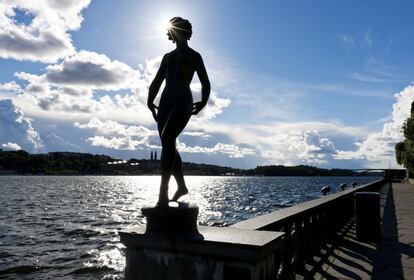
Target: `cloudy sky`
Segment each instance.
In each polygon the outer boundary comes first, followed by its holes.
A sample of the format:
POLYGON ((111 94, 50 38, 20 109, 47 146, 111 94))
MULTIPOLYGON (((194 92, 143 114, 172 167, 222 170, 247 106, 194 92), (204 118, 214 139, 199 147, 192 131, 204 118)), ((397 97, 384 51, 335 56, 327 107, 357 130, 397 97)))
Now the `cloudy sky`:
MULTIPOLYGON (((4 150, 23 149, 30 152, 70 151, 106 154, 123 158, 148 158, 151 150, 161 150, 156 127, 146 106, 148 87, 158 67, 163 54, 174 49, 174 45, 166 38, 165 24, 173 15, 188 18, 193 24, 193 35, 189 45, 202 54, 212 85, 212 92, 208 106, 199 116, 193 118, 176 143, 185 161, 215 164, 247 168, 265 164, 308 165, 349 168, 395 166, 394 144, 402 139, 401 126, 409 114, 410 105, 414 98, 414 30, 413 3, 409 1, 269 1, 223 1, 51 0, 1 0, 0 5, 0 148, 4 150)), ((200 86, 196 77, 192 85, 195 100, 200 99, 200 86)))

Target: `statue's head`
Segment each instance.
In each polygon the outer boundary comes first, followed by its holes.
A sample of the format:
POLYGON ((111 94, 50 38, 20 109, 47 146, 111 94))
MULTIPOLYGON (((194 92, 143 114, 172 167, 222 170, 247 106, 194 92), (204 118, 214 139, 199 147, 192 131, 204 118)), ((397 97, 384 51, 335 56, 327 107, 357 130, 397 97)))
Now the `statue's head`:
POLYGON ((170 25, 168 29, 167 36, 168 34, 168 39, 173 41, 174 42, 180 42, 189 40, 192 34, 192 27, 191 23, 187 20, 180 17, 173 17, 170 21, 170 25))

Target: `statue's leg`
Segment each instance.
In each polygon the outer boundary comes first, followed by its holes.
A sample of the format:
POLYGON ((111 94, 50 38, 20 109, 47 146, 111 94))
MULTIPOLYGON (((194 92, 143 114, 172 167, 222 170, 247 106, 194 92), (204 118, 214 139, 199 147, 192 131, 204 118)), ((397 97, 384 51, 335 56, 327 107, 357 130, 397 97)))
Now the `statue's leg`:
POLYGON ((166 171, 165 167, 166 165, 164 162, 168 160, 165 155, 166 149, 168 149, 169 148, 165 146, 165 143, 162 138, 162 132, 164 128, 166 125, 168 119, 169 113, 161 109, 158 112, 158 118, 157 122, 159 135, 161 141, 162 149, 160 158, 161 164, 161 181, 158 201, 157 206, 163 207, 168 206, 168 185, 170 177, 166 171))
POLYGON ((170 110, 170 112, 164 126, 162 128, 160 135, 162 147, 161 162, 161 182, 158 206, 164 206, 168 205, 168 184, 174 168, 177 154, 176 147, 176 139, 181 132, 185 127, 189 120, 190 116, 178 110, 170 110))
POLYGON ((173 170, 173 174, 177 183, 178 188, 172 199, 172 201, 176 201, 182 196, 188 193, 188 190, 185 183, 182 167, 182 160, 177 150, 175 161, 175 164, 173 170))

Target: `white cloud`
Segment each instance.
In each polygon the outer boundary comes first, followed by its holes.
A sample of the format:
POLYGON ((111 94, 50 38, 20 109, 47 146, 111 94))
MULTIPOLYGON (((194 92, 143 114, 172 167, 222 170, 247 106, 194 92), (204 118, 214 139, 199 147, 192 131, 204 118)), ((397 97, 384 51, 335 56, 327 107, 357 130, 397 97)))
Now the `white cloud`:
POLYGON ((7 92, 11 91, 12 92, 19 92, 21 91, 21 87, 14 81, 11 82, 0 84, 0 92, 2 91, 7 92))
POLYGON ((46 73, 41 75, 36 75, 23 72, 16 73, 15 76, 21 80, 25 80, 29 83, 26 89, 31 92, 35 92, 44 91, 51 87, 57 87, 63 93, 75 95, 79 95, 79 91, 88 93, 92 90, 109 90, 134 89, 139 86, 140 73, 126 64, 116 60, 109 59, 106 55, 88 51, 81 51, 67 57, 60 63, 46 66, 46 73))
MULTIPOLYGON (((208 103, 206 106, 198 115, 194 116, 194 118, 199 119, 212 119, 223 112, 224 108, 228 107, 230 103, 230 99, 226 98, 222 98, 218 97, 217 93, 213 91, 212 91, 209 98, 208 103)), ((201 84, 199 83, 192 83, 191 87, 194 97, 194 102, 201 101, 201 84)))
POLYGON ((140 64, 139 67, 140 69, 144 74, 148 81, 151 81, 155 76, 159 68, 163 57, 162 56, 158 56, 151 59, 146 59, 145 61, 145 65, 140 64))
POLYGON ((318 131, 314 130, 315 131, 306 131, 303 136, 303 141, 308 147, 312 147, 309 150, 313 151, 314 153, 321 154, 332 154, 336 153, 334 144, 328 138, 324 137, 321 136, 318 131))
POLYGON ((411 85, 406 87, 405 89, 395 95, 396 101, 393 106, 393 111, 390 120, 384 123, 382 131, 369 134, 362 142, 356 142, 357 150, 353 151, 338 151, 338 154, 334 157, 337 159, 367 159, 370 166, 381 168, 388 167, 388 165, 397 166, 395 159, 395 144, 403 140, 402 127, 403 123, 410 115, 411 104, 414 99, 414 86, 411 85))
POLYGON ((154 136, 158 136, 158 132, 155 130, 151 130, 141 125, 139 126, 129 126, 110 120, 102 121, 94 117, 89 122, 85 124, 81 124, 77 122, 74 123, 75 126, 84 129, 94 129, 99 132, 103 134, 114 134, 126 136, 136 136, 145 137, 154 136))
POLYGON ((185 131, 181 134, 184 135, 196 137, 202 138, 205 139, 211 138, 212 136, 203 132, 199 131, 185 131))
POLYGON ((38 1, 16 0, 3 0, 0 4, 0 57, 44 62, 54 62, 61 58, 74 53, 75 49, 72 43, 70 32, 79 29, 83 20, 80 12, 89 5, 90 0, 67 0, 63 1, 51 0, 38 1), (17 13, 23 14, 31 20, 27 22, 22 22, 18 17, 17 13))
POLYGON ((228 124, 217 122, 208 121, 198 122, 199 121, 189 124, 189 130, 194 129, 213 136, 221 142, 227 142, 239 146, 248 147, 256 152, 255 156, 259 156, 261 161, 266 164, 277 164, 294 165, 306 163, 309 164, 325 164, 329 163, 334 164, 333 157, 337 151, 333 139, 347 139, 350 143, 354 139, 363 136, 367 134, 357 128, 337 124, 318 122, 277 123, 273 125, 267 124, 256 125, 254 124, 228 124))
POLYGON ((109 138, 102 136, 95 136, 93 137, 88 138, 88 142, 90 142, 92 146, 98 146, 112 149, 123 150, 134 150, 141 149, 144 147, 140 147, 146 143, 141 140, 133 140, 132 137, 128 136, 124 137, 113 137, 109 138))
POLYGON ((8 143, 4 143, 2 144, 2 148, 4 148, 8 150, 16 151, 21 150, 21 148, 18 144, 9 142, 8 143))
POLYGON ((252 149, 248 148, 241 148, 233 144, 228 144, 218 143, 213 147, 190 146, 188 146, 184 143, 177 141, 177 149, 179 152, 188 153, 197 153, 212 154, 221 153, 229 155, 232 158, 242 158, 246 156, 247 155, 254 155, 255 153, 256 152, 252 149))
POLYGON ((326 163, 332 159, 332 155, 336 153, 335 147, 332 141, 326 137, 322 137, 318 131, 314 130, 308 130, 304 131, 298 130, 292 130, 285 133, 281 133, 273 135, 270 135, 261 139, 258 143, 261 148, 261 155, 262 157, 274 162, 290 165, 305 163, 312 164, 319 164, 326 163))
POLYGON ((32 120, 24 116, 24 113, 17 107, 13 104, 12 100, 8 99, 0 99, 0 143, 14 143, 18 145, 24 149, 30 152, 36 152, 43 147, 43 143, 38 133, 32 126, 32 120))
MULTIPOLYGON (((39 117, 47 119, 58 119, 64 121, 79 121, 84 122, 94 117, 104 121, 111 120, 123 123, 129 123, 134 119, 138 124, 147 126, 154 123, 152 116, 146 105, 148 88, 160 61, 158 57, 147 61, 145 67, 141 65, 139 69, 135 70, 122 62, 111 60, 104 55, 91 52, 81 51, 71 56, 66 58, 60 63, 48 66, 44 74, 37 75, 23 72, 15 73, 15 77, 26 82, 24 89, 14 82, 4 84, 4 88, 12 89, 14 85, 19 86, 15 90, 13 100, 20 107, 24 108, 26 114, 32 117, 39 117), (106 90, 106 94, 95 95, 97 90, 106 90)), ((222 113, 223 109, 230 104, 230 100, 219 97, 217 93, 213 91, 210 97, 208 106, 195 118, 202 119, 211 119, 222 113)), ((192 85, 196 102, 201 95, 199 83, 192 85)), ((0 96, 9 98, 13 95, 11 89, 7 93, 2 93, 0 88, 0 96)), ((158 99, 162 92, 162 88, 158 95, 158 99)))
MULTIPOLYGON (((126 122, 133 120, 143 124, 153 123, 152 117, 146 105, 146 98, 149 84, 141 74, 127 65, 120 62, 111 60, 104 55, 81 51, 57 64, 48 66, 46 73, 39 75, 21 72, 14 74, 19 79, 25 81, 26 85, 24 88, 17 88, 13 95, 12 90, 2 93, 0 88, 0 97, 13 97, 14 102, 25 110, 25 113, 33 117, 39 117, 47 119, 74 120, 83 121, 93 116, 103 119, 110 119, 126 122), (104 90, 109 91, 106 95, 95 96, 96 90, 104 90), (119 92, 120 89, 126 89, 126 92, 119 92), (89 71, 82 70, 85 66, 89 71)), ((11 89, 14 82, 3 84, 3 88, 11 89)))
POLYGON ((50 65, 46 68, 48 72, 44 75, 44 79, 48 82, 54 85, 63 85, 69 87, 74 87, 92 89, 115 90, 133 88, 139 78, 139 72, 134 70, 126 64, 115 60, 110 60, 106 55, 88 51, 80 51, 71 56, 66 57, 61 64, 50 65))
MULTIPOLYGON (((84 130, 86 129, 93 130, 94 132, 103 135, 96 135, 87 139, 87 142, 91 143, 91 145, 103 147, 111 149, 126 150, 134 150, 146 148, 154 148, 161 149, 158 133, 156 130, 151 130, 143 126, 126 125, 110 120, 102 121, 97 118, 92 118, 89 122, 82 124, 75 121, 74 126, 84 130)), ((220 153, 229 155, 232 158, 241 158, 250 155, 255 155, 255 150, 248 148, 244 148, 231 144, 216 143, 214 147, 189 146, 177 140, 177 148, 180 152, 189 153, 212 154, 220 153)), ((183 135, 189 135, 199 137, 210 136, 201 132, 184 132, 183 135)))
POLYGON ((160 148, 159 144, 158 133, 156 130, 151 130, 141 125, 139 126, 129 126, 110 120, 102 121, 97 118, 92 118, 88 123, 82 124, 75 122, 74 126, 79 128, 92 130, 95 133, 102 134, 104 135, 96 135, 87 139, 93 146, 99 146, 112 149, 127 150, 133 150, 147 148, 160 148))

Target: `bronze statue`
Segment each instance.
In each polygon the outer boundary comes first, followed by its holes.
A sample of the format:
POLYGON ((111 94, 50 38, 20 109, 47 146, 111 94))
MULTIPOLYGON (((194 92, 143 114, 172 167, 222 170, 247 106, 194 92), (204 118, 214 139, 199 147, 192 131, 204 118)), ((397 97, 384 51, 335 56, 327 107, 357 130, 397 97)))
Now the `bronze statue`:
POLYGON ((210 83, 208 77, 201 55, 189 47, 187 42, 190 38, 192 34, 192 27, 189 21, 179 17, 175 17, 170 20, 170 26, 167 33, 168 39, 173 41, 176 45, 176 49, 164 55, 158 71, 154 79, 149 88, 149 92, 147 106, 150 109, 157 124, 162 146, 161 161, 161 170, 162 174, 159 197, 157 207, 167 207, 169 202, 168 193, 168 186, 171 175, 175 177, 178 187, 176 192, 171 200, 176 201, 182 196, 188 193, 183 174, 181 157, 176 149, 176 139, 183 130, 190 119, 191 115, 196 115, 206 106, 210 93, 210 83), (202 101, 194 103, 192 94, 189 86, 196 71, 202 86, 202 101), (154 100, 164 79, 166 80, 165 87, 162 93, 158 107, 154 104, 154 100))

